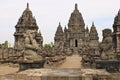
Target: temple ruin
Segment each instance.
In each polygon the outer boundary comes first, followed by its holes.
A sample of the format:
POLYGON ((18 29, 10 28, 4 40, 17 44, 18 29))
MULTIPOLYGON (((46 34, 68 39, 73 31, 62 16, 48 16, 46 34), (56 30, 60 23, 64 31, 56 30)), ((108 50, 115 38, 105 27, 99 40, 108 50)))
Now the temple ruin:
POLYGON ((19 70, 20 72, 14 74, 14 79, 11 80, 20 80, 19 78, 23 78, 21 80, 28 80, 28 78, 31 80, 118 80, 120 79, 119 74, 120 76, 120 9, 114 20, 113 29, 113 33, 111 29, 107 28, 103 30, 102 29, 102 34, 103 38, 101 42, 99 40, 98 34, 95 23, 93 21, 89 31, 88 25, 87 27, 85 23, 81 13, 78 8, 77 4, 75 4, 75 8, 71 14, 68 23, 68 25, 63 28, 60 22, 59 22, 54 38, 54 44, 52 47, 48 48, 44 47, 43 44, 43 38, 39 28, 36 22, 36 20, 32 13, 32 12, 29 7, 29 5, 27 2, 27 6, 25 10, 24 10, 15 27, 15 31, 14 36, 15 40, 14 44, 14 48, 10 49, 10 51, 7 47, 6 52, 3 52, 1 48, 1 63, 14 63, 19 64, 19 70), (79 65, 76 67, 72 67, 77 63, 79 65), (67 62, 67 67, 63 66, 64 64, 65 66, 67 62), (32 73, 32 75, 30 74, 28 73, 32 73))
POLYGON ((43 38, 40 31, 38 31, 39 29, 38 25, 37 25, 35 17, 32 15, 32 12, 29 8, 29 4, 27 4, 27 7, 24 11, 22 15, 19 19, 15 27, 16 30, 14 34, 15 40, 14 45, 14 49, 18 52, 22 52, 20 51, 24 50, 24 35, 27 30, 31 30, 34 31, 35 37, 36 40, 39 45, 39 47, 42 47, 43 45, 43 38))
POLYGON ((94 24, 94 23, 93 21, 90 31, 87 26, 86 28, 85 25, 84 20, 82 16, 82 15, 79 11, 77 5, 78 4, 75 4, 75 8, 73 12, 71 14, 68 24, 68 28, 66 27, 64 28, 64 32, 60 23, 59 24, 59 25, 55 34, 54 41, 54 46, 57 50, 58 48, 68 52, 72 52, 73 54, 77 53, 78 54, 82 54, 78 51, 83 51, 83 48, 88 47, 90 47, 98 51, 98 45, 99 43, 98 38, 99 40, 98 34, 96 28, 94 24))

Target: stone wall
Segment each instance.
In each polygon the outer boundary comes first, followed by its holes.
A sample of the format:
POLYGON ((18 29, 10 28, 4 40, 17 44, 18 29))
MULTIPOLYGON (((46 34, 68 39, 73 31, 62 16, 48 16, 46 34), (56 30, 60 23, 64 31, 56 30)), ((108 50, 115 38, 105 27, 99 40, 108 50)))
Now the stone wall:
POLYGON ((36 69, 32 70, 28 70, 21 72, 20 72, 16 74, 15 75, 15 79, 13 80, 120 80, 120 73, 109 73, 104 70, 100 70, 84 69, 36 69))
POLYGON ((7 80, 9 77, 9 80, 120 80, 120 73, 109 73, 103 70, 99 70, 85 69, 34 69, 32 70, 28 70, 16 73, 14 75, 10 75, 2 76, 1 75, 0 80, 7 80))

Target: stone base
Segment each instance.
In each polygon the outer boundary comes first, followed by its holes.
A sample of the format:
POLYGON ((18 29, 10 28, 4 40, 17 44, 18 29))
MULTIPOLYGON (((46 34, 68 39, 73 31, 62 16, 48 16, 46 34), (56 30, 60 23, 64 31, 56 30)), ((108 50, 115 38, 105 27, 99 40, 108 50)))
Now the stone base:
POLYGON ((20 72, 15 75, 15 80, 109 80, 113 79, 111 78, 111 74, 110 74, 107 72, 103 70, 86 69, 68 68, 70 69, 66 68, 62 68, 64 69, 31 69, 23 71, 20 72))
POLYGON ((0 80, 120 80, 120 73, 109 73, 104 70, 88 69, 83 69, 71 68, 67 69, 69 68, 55 69, 56 68, 52 69, 48 69, 42 68, 40 69, 30 69, 18 72, 19 73, 15 73, 11 75, 2 76, 2 78, 0 75, 0 80))
POLYGON ((96 60, 96 68, 99 69, 105 69, 109 72, 113 73, 120 72, 119 68, 120 66, 120 61, 118 60, 96 60))
POLYGON ((25 61, 19 62, 19 71, 28 69, 39 68, 43 68, 44 66, 45 60, 41 60, 41 61, 27 62, 25 61))

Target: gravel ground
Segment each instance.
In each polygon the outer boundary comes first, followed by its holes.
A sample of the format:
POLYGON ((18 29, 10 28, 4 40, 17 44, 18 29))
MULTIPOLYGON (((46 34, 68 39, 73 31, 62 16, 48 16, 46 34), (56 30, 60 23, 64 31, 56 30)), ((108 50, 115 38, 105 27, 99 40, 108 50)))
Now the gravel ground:
POLYGON ((78 55, 74 55, 67 57, 64 63, 57 67, 60 68, 81 68, 81 64, 80 60, 81 62, 81 57, 78 55))
POLYGON ((18 65, 14 64, 15 65, 11 64, 0 64, 0 75, 4 75, 11 74, 15 73, 19 70, 18 65))

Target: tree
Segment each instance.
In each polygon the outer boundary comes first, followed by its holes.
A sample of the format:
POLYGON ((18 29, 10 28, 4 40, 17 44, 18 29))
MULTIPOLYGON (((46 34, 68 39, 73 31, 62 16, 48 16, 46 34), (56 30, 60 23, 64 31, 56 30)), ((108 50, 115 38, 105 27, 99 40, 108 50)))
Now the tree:
POLYGON ((45 49, 46 48, 52 48, 53 46, 53 42, 50 43, 46 44, 44 44, 45 49))
POLYGON ((44 44, 44 47, 47 48, 51 48, 51 45, 49 44, 44 44))
POLYGON ((53 42, 50 43, 51 45, 52 48, 54 45, 54 43, 53 42))
POLYGON ((4 48, 8 48, 8 41, 5 41, 4 44, 4 48))

